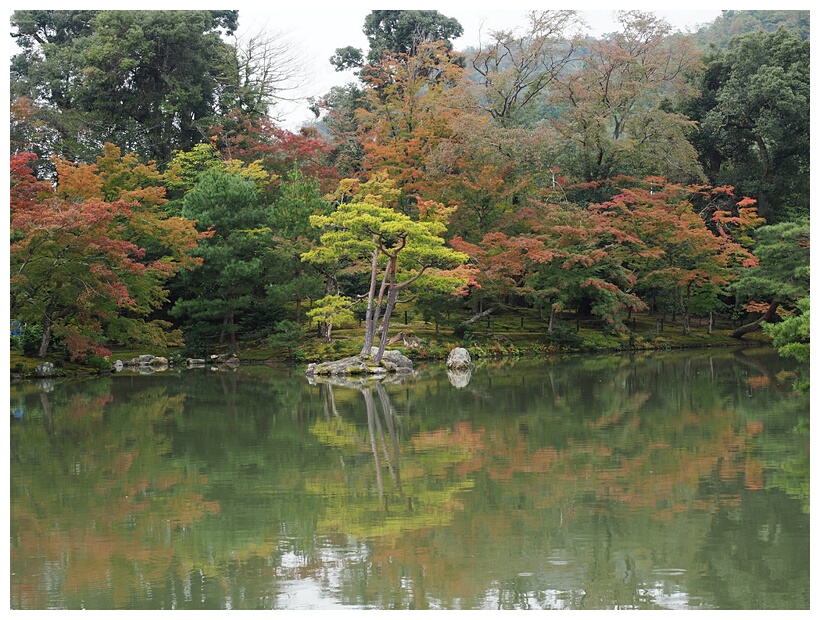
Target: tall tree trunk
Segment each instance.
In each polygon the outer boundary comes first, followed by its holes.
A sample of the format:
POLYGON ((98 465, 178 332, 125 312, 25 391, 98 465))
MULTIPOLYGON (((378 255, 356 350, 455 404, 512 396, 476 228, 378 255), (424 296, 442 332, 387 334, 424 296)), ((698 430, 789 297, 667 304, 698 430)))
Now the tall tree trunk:
POLYGON ((381 360, 385 350, 388 338, 389 322, 394 308, 397 302, 398 294, 395 278, 395 270, 391 275, 391 280, 387 298, 387 304, 381 327, 381 335, 379 347, 377 352, 373 359, 374 363, 378 364, 381 360))
POLYGON ((690 335, 690 326, 689 301, 689 287, 687 287, 684 295, 684 289, 681 289, 679 299, 684 331, 686 335, 690 335))
POLYGON ((49 349, 52 330, 52 320, 50 316, 46 314, 43 321, 41 343, 38 352, 38 357, 43 358, 45 357, 49 349))
POLYGON ((775 316, 780 301, 772 301, 765 314, 754 322, 747 324, 736 329, 730 336, 734 338, 741 339, 747 334, 758 330, 762 328, 762 322, 769 321, 775 316))
POLYGON ((227 317, 228 321, 228 326, 230 338, 230 349, 232 352, 237 350, 236 337, 236 333, 233 308, 229 308, 227 317))
POLYGON ((361 352, 361 356, 369 356, 372 344, 375 334, 375 327, 373 314, 373 310, 378 268, 378 259, 379 251, 377 247, 373 251, 371 265, 371 278, 367 302, 365 321, 365 332, 364 343, 361 352))

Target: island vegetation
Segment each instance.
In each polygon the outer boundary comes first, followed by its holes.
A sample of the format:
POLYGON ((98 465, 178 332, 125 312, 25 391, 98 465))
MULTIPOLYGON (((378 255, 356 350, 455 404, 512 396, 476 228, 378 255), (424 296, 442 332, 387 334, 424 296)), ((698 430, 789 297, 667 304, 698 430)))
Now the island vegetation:
POLYGON ((236 353, 242 361, 320 361, 359 353, 379 361, 389 346, 415 359, 441 359, 459 345, 478 357, 564 351, 716 346, 763 338, 807 363, 809 340, 809 11, 729 11, 694 34, 680 34, 651 12, 619 11, 617 29, 597 39, 587 35, 576 11, 530 11, 515 30, 488 31, 479 48, 453 49, 462 25, 437 11, 375 10, 364 19, 370 49, 340 48, 330 61, 339 70, 354 70, 356 79, 312 102, 315 121, 291 132, 277 118, 299 60, 276 34, 237 39, 238 11, 17 10, 11 15, 12 36, 20 49, 10 62, 10 264, 11 372, 25 375, 45 359, 66 371, 79 368, 109 369, 115 357, 144 352, 176 358, 236 353))

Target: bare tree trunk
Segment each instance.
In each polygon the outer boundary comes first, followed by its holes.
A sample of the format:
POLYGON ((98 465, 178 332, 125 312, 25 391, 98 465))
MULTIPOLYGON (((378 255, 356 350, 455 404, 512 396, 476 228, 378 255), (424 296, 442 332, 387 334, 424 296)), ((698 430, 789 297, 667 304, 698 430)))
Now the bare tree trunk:
POLYGON ((488 309, 483 311, 482 311, 468 319, 463 323, 467 324, 471 324, 489 315, 495 311, 496 307, 492 307, 488 309))

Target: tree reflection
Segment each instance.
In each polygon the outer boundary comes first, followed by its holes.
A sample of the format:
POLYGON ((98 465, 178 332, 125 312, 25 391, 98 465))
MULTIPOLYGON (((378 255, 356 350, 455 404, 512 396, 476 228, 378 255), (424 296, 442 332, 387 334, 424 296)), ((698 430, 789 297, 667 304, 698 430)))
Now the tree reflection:
POLYGON ((245 368, 230 374, 199 372, 56 383, 49 392, 30 384, 12 387, 12 402, 26 414, 11 421, 11 586, 14 608, 265 608, 344 605, 379 608, 519 608, 798 607, 808 604, 808 398, 781 389, 786 362, 749 351, 742 362, 712 354, 588 357, 528 363, 489 362, 474 369, 468 389, 456 388, 441 367, 404 383, 325 380, 313 383, 264 368, 245 368))
POLYGON ((310 429, 321 442, 341 450, 340 461, 343 477, 339 479, 338 472, 327 471, 310 483, 309 489, 323 497, 325 510, 319 525, 320 532, 342 532, 367 539, 398 536, 408 531, 447 523, 461 505, 457 497, 460 492, 473 486, 469 480, 450 482, 441 477, 442 470, 462 458, 458 452, 448 451, 444 445, 426 446, 417 444, 413 438, 402 437, 402 420, 392 405, 384 381, 362 383, 356 380, 317 378, 313 381, 321 386, 325 420, 317 420, 310 429), (366 431, 359 425, 346 421, 338 414, 336 393, 339 389, 358 392, 363 402, 366 421, 366 431), (363 452, 368 452, 371 458, 364 462, 360 457, 363 452))

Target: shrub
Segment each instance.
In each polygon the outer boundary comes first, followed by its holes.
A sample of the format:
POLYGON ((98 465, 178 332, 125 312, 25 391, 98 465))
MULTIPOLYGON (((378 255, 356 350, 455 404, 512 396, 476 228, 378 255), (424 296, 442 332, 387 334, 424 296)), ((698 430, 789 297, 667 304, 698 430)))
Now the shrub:
POLYGON ((22 335, 11 336, 11 348, 28 357, 36 356, 39 351, 42 337, 42 327, 38 325, 24 325, 22 329, 22 335))

